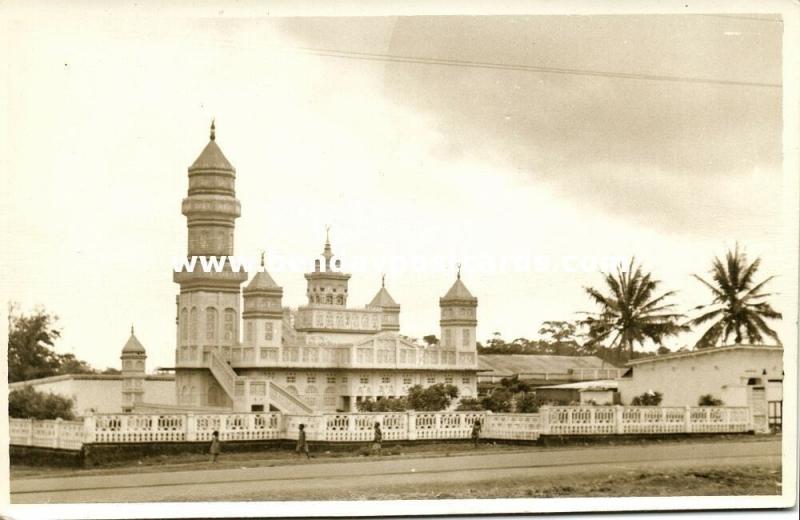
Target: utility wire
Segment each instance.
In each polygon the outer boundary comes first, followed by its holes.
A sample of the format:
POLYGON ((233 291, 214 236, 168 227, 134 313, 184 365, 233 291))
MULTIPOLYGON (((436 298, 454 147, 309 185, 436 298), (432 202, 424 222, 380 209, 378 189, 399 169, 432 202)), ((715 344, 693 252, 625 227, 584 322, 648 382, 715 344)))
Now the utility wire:
POLYGON ((601 71, 572 68, 563 68, 529 65, 435 58, 360 52, 318 48, 278 46, 278 48, 304 54, 355 60, 376 61, 471 68, 476 68, 532 72, 555 74, 641 80, 691 83, 781 89, 782 85, 778 83, 755 82, 684 76, 664 75, 601 71))

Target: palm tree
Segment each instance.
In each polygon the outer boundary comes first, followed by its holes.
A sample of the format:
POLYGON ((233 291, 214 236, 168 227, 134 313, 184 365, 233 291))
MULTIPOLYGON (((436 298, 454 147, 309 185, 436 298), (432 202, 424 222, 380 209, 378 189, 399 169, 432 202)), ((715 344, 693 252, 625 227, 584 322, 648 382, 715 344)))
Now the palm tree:
POLYGON ((781 344, 776 332, 766 324, 765 319, 781 319, 782 315, 771 307, 764 299, 773 294, 761 292, 764 286, 775 277, 771 276, 757 283, 753 280, 761 262, 760 257, 748 264, 746 255, 737 245, 733 251, 728 250, 724 263, 718 256, 713 259, 711 272, 713 283, 708 281, 697 275, 692 275, 712 291, 713 297, 712 304, 698 306, 694 310, 702 310, 702 314, 688 323, 694 327, 714 320, 713 324, 696 343, 696 348, 704 348, 726 343, 732 334, 737 345, 745 339, 752 344, 762 343, 765 335, 771 338, 779 345, 781 344))
POLYGON ((584 289, 593 301, 602 308, 599 313, 586 313, 590 316, 582 323, 588 326, 588 346, 597 346, 607 342, 606 348, 617 350, 617 359, 624 361, 630 358, 636 344, 642 344, 648 339, 659 344, 663 339, 689 329, 678 324, 681 314, 672 312, 674 305, 664 301, 674 295, 675 291, 668 291, 656 297, 655 292, 661 282, 652 278, 652 274, 643 272, 641 265, 636 266, 633 258, 626 272, 620 264, 616 273, 604 273, 604 280, 610 294, 606 295, 599 290, 591 287, 584 289))

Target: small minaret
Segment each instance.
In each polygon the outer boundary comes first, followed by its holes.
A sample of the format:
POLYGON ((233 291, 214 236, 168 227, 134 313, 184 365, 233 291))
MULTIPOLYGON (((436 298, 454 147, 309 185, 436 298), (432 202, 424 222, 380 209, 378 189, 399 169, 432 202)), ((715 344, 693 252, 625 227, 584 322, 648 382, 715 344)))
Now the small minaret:
POLYGON ((469 291, 461 280, 461 270, 459 265, 457 275, 457 279, 444 297, 440 298, 440 304, 441 316, 440 320, 441 334, 441 350, 457 351, 457 359, 448 359, 445 364, 456 364, 468 367, 476 367, 477 359, 476 343, 477 309, 478 301, 469 291))
POLYGON ((120 358, 122 362, 122 412, 127 413, 132 412, 135 405, 143 403, 145 373, 146 351, 134 334, 134 329, 131 325, 131 335, 122 350, 120 358))
POLYGON ((316 307, 332 307, 345 308, 347 304, 349 274, 340 272, 341 264, 340 260, 334 258, 329 237, 329 226, 326 230, 326 239, 322 255, 324 264, 319 259, 315 260, 315 270, 304 275, 307 281, 307 291, 308 305, 316 307))
POLYGON ((381 331, 394 331, 396 332, 400 330, 399 318, 400 310, 400 305, 394 301, 385 286, 385 275, 383 275, 381 281, 381 288, 371 302, 367 306, 367 308, 374 308, 382 310, 381 331))
POLYGON ((282 323, 283 317, 282 300, 283 290, 272 278, 266 270, 264 256, 262 252, 261 261, 261 268, 243 291, 244 310, 243 314, 245 330, 244 344, 257 349, 264 347, 280 347, 282 342, 282 323))

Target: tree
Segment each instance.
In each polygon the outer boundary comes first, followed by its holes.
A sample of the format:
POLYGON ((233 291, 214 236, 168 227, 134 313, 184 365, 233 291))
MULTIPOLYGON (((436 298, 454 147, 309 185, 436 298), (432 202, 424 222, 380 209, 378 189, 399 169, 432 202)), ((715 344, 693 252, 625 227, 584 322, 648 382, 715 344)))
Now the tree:
POLYGON ((500 382, 501 386, 509 390, 512 394, 528 392, 530 389, 530 385, 524 381, 520 380, 518 375, 515 375, 509 378, 502 378, 500 382))
POLYGON ((60 329, 56 328, 57 316, 49 314, 41 308, 36 309, 30 314, 16 313, 13 305, 9 305, 8 365, 9 373, 9 383, 50 376, 57 374, 60 366, 60 358, 52 349, 56 340, 60 337, 60 329))
POLYGON ((670 354, 672 351, 667 347, 662 345, 658 347, 657 352, 656 350, 657 355, 663 355, 670 354))
POLYGON ((618 266, 616 274, 604 273, 604 279, 609 295, 604 294, 599 290, 591 287, 585 288, 588 295, 601 308, 599 313, 586 313, 590 316, 583 322, 588 328, 589 343, 595 345, 607 343, 606 347, 615 349, 619 360, 626 360, 631 357, 635 346, 649 340, 659 343, 665 338, 689 329, 677 323, 682 315, 672 311, 674 304, 664 302, 676 293, 670 290, 656 297, 656 292, 661 282, 653 278, 651 274, 643 272, 641 265, 636 266, 633 258, 627 271, 623 271, 622 265, 618 266))
POLYGON ((437 345, 439 343, 439 339, 434 335, 427 335, 423 337, 423 341, 429 346, 437 345))
POLYGON ((73 401, 64 397, 50 393, 44 393, 36 391, 32 386, 26 386, 22 388, 14 390, 9 393, 9 416, 17 418, 29 418, 43 420, 47 420, 61 418, 61 419, 70 420, 74 419, 73 406, 73 401))
POLYGON ((481 403, 478 399, 469 397, 470 398, 462 398, 457 406, 456 411, 481 411, 484 409, 481 403))
POLYGON ((408 403, 406 398, 401 397, 399 398, 387 398, 374 401, 370 399, 366 399, 358 402, 357 406, 359 411, 364 412, 400 412, 408 410, 408 403))
POLYGON ((458 397, 458 388, 453 385, 440 383, 424 388, 420 385, 415 385, 409 388, 407 398, 408 408, 413 410, 422 411, 440 411, 446 409, 452 400, 458 397))
POLYGON ((634 397, 631 401, 631 406, 657 406, 661 403, 663 398, 663 394, 659 392, 648 391, 644 393, 639 396, 634 397))
POLYGON ((774 277, 770 276, 758 283, 754 280, 762 259, 757 258, 749 264, 745 252, 740 250, 738 243, 733 251, 729 250, 724 261, 717 257, 712 261, 711 282, 697 275, 692 275, 712 292, 713 298, 711 304, 695 307, 703 313, 688 323, 694 327, 713 322, 696 343, 696 348, 705 348, 727 343, 732 335, 736 344, 741 344, 745 339, 752 344, 762 343, 764 336, 771 338, 780 346, 781 342, 776 332, 768 326, 765 320, 782 319, 782 314, 774 310, 765 300, 772 293, 764 293, 763 289, 774 277))
MULTIPOLYGON (((15 305, 9 304, 9 331, 8 348, 9 382, 23 381, 57 375, 83 373, 98 373, 87 362, 77 359, 73 353, 59 354, 53 350, 56 340, 60 338, 61 332, 56 326, 59 317, 48 313, 42 308, 36 308, 31 314, 17 313, 15 305)), ((112 374, 121 372, 108 367, 104 373, 112 374)))
MULTIPOLYGON (((59 365, 57 369, 57 374, 72 374, 95 373, 97 372, 86 362, 78 359, 70 353, 60 355, 56 355, 58 360, 59 365)), ((111 371, 115 369, 107 369, 111 371)))

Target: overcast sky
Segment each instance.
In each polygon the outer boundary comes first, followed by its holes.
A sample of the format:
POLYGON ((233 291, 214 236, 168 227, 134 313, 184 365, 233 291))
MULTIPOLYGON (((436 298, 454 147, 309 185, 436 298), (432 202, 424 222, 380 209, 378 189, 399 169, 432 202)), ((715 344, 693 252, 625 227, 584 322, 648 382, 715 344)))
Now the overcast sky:
MULTIPOLYGON (((556 263, 549 272, 491 273, 479 266, 464 265, 463 280, 479 301, 479 340, 499 330, 505 338, 534 337, 543 320, 575 319, 580 311, 593 310, 582 287, 601 283, 596 270, 565 272, 562 259, 637 256, 668 288, 681 291, 675 301, 683 310, 708 301, 708 293, 689 275, 708 271, 711 259, 738 241, 751 256, 763 256, 763 275, 777 274, 775 306, 794 317, 796 260, 785 234, 796 213, 785 212, 781 156, 781 88, 781 48, 782 24, 773 20, 707 16, 552 16, 544 17, 431 17, 141 20, 134 19, 9 21, 3 42, 9 79, 2 180, 4 294, 27 309, 39 304, 59 315, 64 334, 57 347, 99 367, 116 366, 131 323, 149 353, 148 367, 173 366, 177 285, 171 282, 171 258, 185 253, 186 227, 179 205, 187 190, 187 168, 207 143, 210 118, 217 117, 217 142, 237 170, 237 195, 243 206, 236 230, 237 254, 317 255, 322 249, 325 225, 330 223, 333 246, 347 270, 348 257, 379 255, 441 255, 461 259, 483 255, 544 255, 556 263), (439 65, 319 55, 334 51, 660 76, 660 80, 439 65), (723 83, 698 83, 685 78, 709 78, 723 83)), ((438 301, 456 278, 452 262, 447 273, 387 272, 387 287, 402 307, 402 332, 415 336, 438 332, 438 301)), ((350 283, 350 304, 364 306, 379 288, 380 273, 355 273, 350 283)), ((284 290, 284 304, 302 305, 306 285, 301 273, 272 273, 284 290)), ((795 334, 790 318, 776 327, 789 343, 795 334)), ((694 342, 689 334, 669 342, 673 348, 694 342)))

